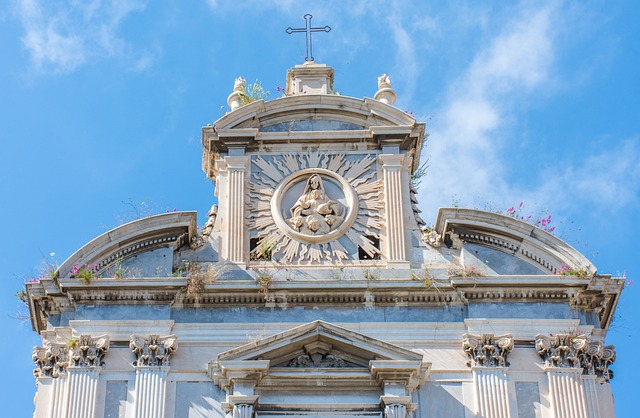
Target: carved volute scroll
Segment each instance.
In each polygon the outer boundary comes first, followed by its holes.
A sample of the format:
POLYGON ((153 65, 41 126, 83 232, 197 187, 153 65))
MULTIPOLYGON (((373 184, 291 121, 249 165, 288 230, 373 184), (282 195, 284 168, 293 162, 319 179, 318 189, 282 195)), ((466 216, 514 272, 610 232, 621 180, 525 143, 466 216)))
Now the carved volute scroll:
POLYGON ((65 372, 68 365, 68 357, 69 349, 67 344, 63 343, 54 343, 48 342, 43 346, 38 346, 34 347, 32 358, 37 367, 34 370, 34 375, 36 378, 43 377, 49 377, 56 378, 65 372))
POLYGON ((304 353, 295 357, 288 363, 287 367, 306 368, 333 368, 354 367, 355 365, 345 361, 339 353, 333 351, 332 345, 320 342, 304 345, 304 353))
POLYGON ((109 336, 105 335, 93 338, 88 335, 83 335, 78 337, 71 349, 70 365, 78 367, 95 367, 100 366, 103 364, 102 360, 109 348, 109 344, 110 340, 109 336))
POLYGON ((158 335, 151 335, 147 338, 133 335, 130 342, 130 347, 136 358, 134 362, 134 366, 168 366, 171 355, 177 350, 177 337, 172 335, 161 337, 158 335))
POLYGON ((500 336, 495 336, 492 334, 485 334, 478 336, 468 334, 463 335, 463 349, 469 358, 467 362, 467 366, 500 367, 507 367, 509 364, 506 358, 513 349, 514 345, 513 339, 511 334, 500 336))
POLYGON ((592 343, 589 343, 585 352, 580 354, 580 361, 584 370, 584 374, 593 375, 598 379, 604 382, 609 381, 613 376, 613 372, 608 367, 615 361, 616 357, 615 349, 613 345, 604 346, 599 342, 592 343))
POLYGON ((537 352, 544 359, 546 367, 564 367, 568 368, 581 367, 580 359, 586 351, 587 347, 587 337, 583 335, 558 334, 554 336, 537 335, 535 344, 537 352))

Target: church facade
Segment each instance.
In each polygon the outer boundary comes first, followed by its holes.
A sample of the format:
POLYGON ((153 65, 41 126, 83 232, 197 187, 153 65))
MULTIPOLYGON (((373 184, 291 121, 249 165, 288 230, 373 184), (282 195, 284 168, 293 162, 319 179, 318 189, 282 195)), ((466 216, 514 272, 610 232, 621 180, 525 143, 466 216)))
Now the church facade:
POLYGON ((396 96, 388 76, 380 76, 374 98, 357 99, 333 93, 333 68, 310 61, 289 70, 284 97, 266 102, 249 98, 243 79, 237 79, 228 101, 232 110, 212 125, 202 128, 202 168, 214 184, 218 203, 211 208, 205 226, 198 230, 196 212, 177 212, 148 217, 120 226, 92 240, 67 259, 52 276, 26 286, 33 328, 42 336, 42 345, 33 349, 36 383, 35 418, 46 418, 190 418, 379 417, 605 418, 615 416, 610 386, 615 350, 604 342, 625 280, 602 274, 582 254, 547 231, 513 217, 472 209, 442 208, 430 227, 420 218, 412 176, 419 168, 426 126, 393 106, 396 96))

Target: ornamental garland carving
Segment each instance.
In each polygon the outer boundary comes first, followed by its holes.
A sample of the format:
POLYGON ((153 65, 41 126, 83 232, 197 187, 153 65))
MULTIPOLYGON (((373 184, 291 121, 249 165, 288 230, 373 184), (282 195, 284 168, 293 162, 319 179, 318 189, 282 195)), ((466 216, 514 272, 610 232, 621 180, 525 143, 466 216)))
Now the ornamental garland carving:
POLYGON ((134 366, 168 366, 171 355, 177 350, 177 336, 172 335, 161 337, 158 335, 151 335, 147 338, 133 335, 130 342, 130 348, 136 357, 134 362, 134 366))
POLYGON ((37 367, 34 370, 34 375, 36 378, 43 377, 49 377, 56 378, 65 372, 68 365, 68 355, 69 349, 67 343, 55 343, 47 342, 43 347, 39 346, 34 347, 32 358, 37 367))
POLYGON ((102 360, 109 348, 109 336, 105 335, 93 338, 88 335, 83 335, 76 339, 71 349, 70 365, 78 367, 94 367, 103 365, 102 360))
POLYGON ((537 353, 544 359, 546 367, 557 367, 568 368, 581 367, 581 357, 587 352, 587 337, 583 335, 558 334, 553 336, 537 335, 535 345, 537 353))
POLYGON ((301 155, 287 154, 283 155, 255 156, 251 159, 253 170, 250 183, 247 220, 252 239, 256 242, 251 252, 251 260, 277 261, 292 264, 312 264, 339 263, 358 257, 358 247, 372 259, 379 258, 381 251, 375 241, 379 240, 382 221, 380 212, 383 208, 382 183, 377 177, 375 158, 371 155, 355 155, 309 152, 301 155))
POLYGON ((507 367, 509 364, 506 358, 513 349, 514 345, 513 339, 511 334, 504 335, 495 337, 493 334, 485 334, 479 336, 468 334, 463 334, 463 349, 469 358, 467 362, 467 366, 500 367, 507 367))
POLYGON ((584 369, 583 374, 596 375, 596 378, 604 382, 609 381, 613 376, 613 372, 607 368, 615 361, 616 357, 615 349, 613 345, 604 346, 598 342, 592 342, 594 343, 589 343, 584 353, 580 353, 580 359, 581 365, 584 369))

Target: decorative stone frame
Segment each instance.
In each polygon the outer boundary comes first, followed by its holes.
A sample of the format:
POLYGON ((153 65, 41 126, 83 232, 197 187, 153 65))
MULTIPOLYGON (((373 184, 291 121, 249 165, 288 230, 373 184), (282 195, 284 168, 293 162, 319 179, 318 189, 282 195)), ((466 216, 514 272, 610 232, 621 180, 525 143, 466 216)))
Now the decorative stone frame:
POLYGON ((271 200, 271 211, 275 223, 280 230, 291 238, 295 240, 311 244, 320 244, 332 241, 345 234, 353 224, 358 214, 358 198, 356 193, 352 186, 341 176, 329 170, 320 168, 308 168, 292 174, 285 178, 280 185, 275 191, 271 200), (314 236, 301 233, 292 229, 282 215, 282 201, 289 189, 300 182, 302 178, 314 174, 324 176, 323 180, 327 179, 335 184, 337 183, 341 187, 347 201, 347 215, 344 220, 337 229, 326 234, 314 236))

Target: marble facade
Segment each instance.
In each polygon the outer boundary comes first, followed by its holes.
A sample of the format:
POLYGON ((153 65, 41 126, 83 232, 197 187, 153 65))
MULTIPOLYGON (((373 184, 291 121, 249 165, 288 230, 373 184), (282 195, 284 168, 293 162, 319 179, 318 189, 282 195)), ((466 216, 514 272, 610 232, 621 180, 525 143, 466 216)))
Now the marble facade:
POLYGON ((548 418, 615 416, 610 384, 616 349, 604 343, 625 280, 600 273, 584 255, 548 232, 511 217, 472 209, 442 208, 430 227, 419 216, 411 176, 418 168, 427 127, 393 105, 396 98, 389 75, 380 76, 374 98, 359 99, 333 94, 333 68, 309 62, 288 70, 285 96, 268 102, 246 100, 244 79, 238 78, 228 99, 231 111, 211 126, 202 127, 202 168, 215 185, 216 202, 204 227, 198 231, 196 212, 178 212, 152 216, 120 226, 83 246, 58 268, 55 276, 26 285, 33 327, 42 337, 42 344, 33 351, 37 389, 34 417, 147 417, 194 418, 199 417, 272 418, 297 416, 415 418, 445 417, 548 418), (96 265, 96 277, 82 281, 73 271, 83 265, 96 265))

